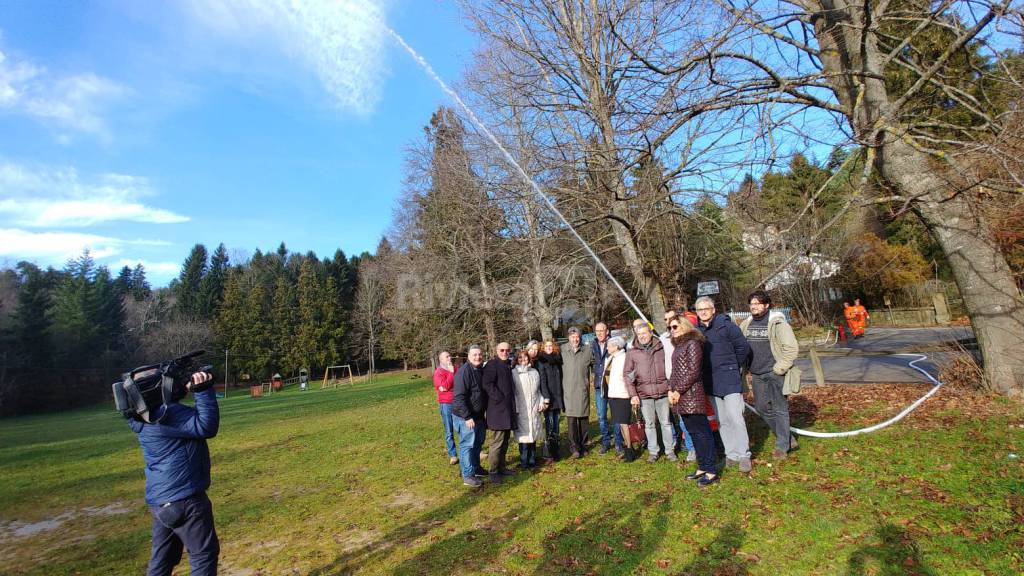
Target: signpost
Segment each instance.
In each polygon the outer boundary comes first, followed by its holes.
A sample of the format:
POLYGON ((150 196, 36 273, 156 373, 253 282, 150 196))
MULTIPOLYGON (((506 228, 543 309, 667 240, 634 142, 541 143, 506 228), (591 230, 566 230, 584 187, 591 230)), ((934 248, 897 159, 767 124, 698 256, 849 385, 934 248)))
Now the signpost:
POLYGON ((720 293, 719 282, 716 280, 710 281, 698 282, 697 287, 697 297, 713 295, 720 293))

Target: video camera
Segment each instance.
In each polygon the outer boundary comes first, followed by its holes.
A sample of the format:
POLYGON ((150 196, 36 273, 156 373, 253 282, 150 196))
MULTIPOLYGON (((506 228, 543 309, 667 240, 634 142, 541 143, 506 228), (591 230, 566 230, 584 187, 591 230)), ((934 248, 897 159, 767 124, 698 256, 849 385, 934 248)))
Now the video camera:
MULTIPOLYGON (((204 354, 205 350, 196 350, 171 361, 139 367, 123 375, 123 380, 112 385, 116 409, 126 418, 132 418, 149 423, 159 423, 166 414, 166 410, 161 411, 160 415, 154 422, 150 417, 161 407, 178 401, 185 397, 188 391, 186 387, 191 381, 192 375, 198 372, 212 372, 212 365, 200 365, 198 357, 204 354)), ((193 393, 208 389, 214 384, 212 380, 192 388, 193 393)))

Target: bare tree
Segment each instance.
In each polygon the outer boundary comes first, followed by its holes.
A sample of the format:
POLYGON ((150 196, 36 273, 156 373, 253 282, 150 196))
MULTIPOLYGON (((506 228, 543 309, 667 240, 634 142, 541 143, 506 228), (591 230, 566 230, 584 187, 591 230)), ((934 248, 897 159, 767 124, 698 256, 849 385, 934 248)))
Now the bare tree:
POLYGON ((722 109, 677 114, 681 102, 691 101, 700 91, 702 78, 694 73, 670 76, 653 73, 644 65, 644 54, 674 41, 679 57, 700 46, 697 41, 706 25, 701 13, 684 6, 637 0, 490 0, 464 3, 476 29, 486 41, 485 54, 491 63, 492 75, 508 86, 497 93, 514 92, 536 113, 534 120, 547 132, 544 150, 569 173, 583 177, 566 180, 571 185, 556 191, 558 200, 580 232, 603 223, 640 299, 656 323, 661 324, 665 303, 664 287, 643 248, 641 239, 654 232, 652 224, 672 212, 672 197, 700 190, 703 170, 721 170, 710 151, 728 144, 719 137, 727 123, 714 124, 722 109), (636 170, 652 164, 655 158, 665 166, 656 186, 636 187, 636 170), (670 185, 688 177, 688 188, 670 185))
MULTIPOLYGON (((786 2, 742 2, 719 0, 721 30, 706 41, 707 48, 693 59, 669 60, 667 50, 650 55, 648 46, 621 35, 624 44, 651 69, 669 77, 688 74, 702 61, 712 87, 703 102, 684 102, 677 113, 683 116, 718 106, 747 111, 745 129, 762 151, 761 161, 774 161, 782 140, 796 136, 808 142, 831 143, 844 139, 864 149, 864 168, 858 192, 849 198, 846 209, 875 204, 893 204, 918 215, 945 252, 978 338, 989 384, 1005 393, 1024 394, 1024 356, 1016 352, 1024 327, 1024 303, 979 207, 978 196, 991 187, 1019 194, 1020 180, 1008 191, 1006 179, 980 179, 966 158, 981 151, 1001 159, 1000 141, 1021 135, 1003 128, 1016 122, 1021 96, 1018 57, 1007 57, 1001 49, 1019 43, 1021 17, 1008 1, 907 1, 794 0, 786 2)), ((820 230, 842 219, 841 213, 820 230)))

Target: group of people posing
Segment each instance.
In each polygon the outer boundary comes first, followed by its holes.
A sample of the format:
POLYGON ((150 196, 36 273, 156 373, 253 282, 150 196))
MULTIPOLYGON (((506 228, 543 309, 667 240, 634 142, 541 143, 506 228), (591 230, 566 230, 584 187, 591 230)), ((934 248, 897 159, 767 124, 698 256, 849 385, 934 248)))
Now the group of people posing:
POLYGON ((519 446, 521 469, 534 468, 541 459, 561 459, 560 430, 561 415, 566 415, 571 458, 582 458, 587 452, 592 389, 600 432, 599 453, 609 453, 612 447, 624 462, 634 461, 638 454, 628 440, 630 424, 642 416, 649 463, 656 463, 663 454, 668 461, 677 462, 677 449, 687 448, 687 461, 696 461, 696 469, 685 477, 704 487, 719 480, 722 455, 725 467, 734 466, 746 474, 753 468, 744 416, 742 376, 749 372, 757 410, 776 437, 772 458, 782 459, 797 446, 791 433, 786 395, 799 390, 800 371, 793 365, 799 350, 793 331, 781 313, 771 313, 771 299, 764 291, 755 291, 748 299, 751 315, 738 326, 729 316, 716 313, 714 301, 704 296, 695 302, 695 312, 671 310, 664 315, 668 331, 659 337, 642 318, 633 322, 631 342, 619 336, 611 337, 605 322, 594 324, 595 339, 585 346, 579 328, 568 328, 568 343, 560 348, 556 341, 532 342, 514 353, 509 342, 498 343, 494 357, 484 362, 481 346, 469 345, 466 362, 455 372, 449 352, 440 352, 434 376, 450 464, 459 464, 464 485, 478 488, 487 477, 493 484, 514 473, 507 468, 506 455, 513 433, 519 446), (479 460, 487 430, 491 433, 486 471, 479 460))

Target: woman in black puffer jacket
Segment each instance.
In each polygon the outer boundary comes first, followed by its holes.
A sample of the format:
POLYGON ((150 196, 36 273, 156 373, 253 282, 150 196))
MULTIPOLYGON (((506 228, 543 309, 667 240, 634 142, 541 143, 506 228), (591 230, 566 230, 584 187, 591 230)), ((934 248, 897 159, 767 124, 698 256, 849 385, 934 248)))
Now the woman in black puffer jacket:
POLYGON ((686 476, 686 478, 696 480, 701 487, 706 486, 718 481, 715 444, 706 414, 706 397, 702 382, 702 364, 704 337, 687 319, 677 316, 671 320, 669 326, 674 349, 672 355, 672 372, 669 381, 669 400, 674 412, 680 415, 687 432, 691 435, 697 455, 698 467, 696 471, 686 476))
POLYGON ((557 343, 553 341, 545 341, 537 357, 537 363, 536 368, 540 375, 540 384, 541 394, 546 400, 544 411, 545 429, 549 456, 555 460, 559 460, 559 424, 561 412, 564 408, 562 382, 562 360, 557 343))

